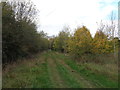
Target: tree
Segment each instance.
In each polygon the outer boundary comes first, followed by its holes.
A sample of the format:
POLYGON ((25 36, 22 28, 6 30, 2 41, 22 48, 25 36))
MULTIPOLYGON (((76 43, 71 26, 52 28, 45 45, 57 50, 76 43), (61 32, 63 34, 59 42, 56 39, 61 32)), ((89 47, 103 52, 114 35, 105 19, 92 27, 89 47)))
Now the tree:
POLYGON ((38 11, 35 6, 31 0, 27 1, 23 0, 21 1, 16 1, 12 2, 14 1, 9 2, 12 7, 13 11, 14 9, 15 19, 18 21, 24 21, 22 20, 26 21, 24 22, 35 23, 37 18, 37 13, 38 11))
POLYGON ((92 37, 88 29, 84 26, 80 28, 77 28, 74 34, 75 35, 71 37, 69 41, 69 51, 76 57, 80 57, 85 54, 89 54, 92 53, 92 43, 91 45, 92 41, 92 37))
POLYGON ((54 47, 55 50, 62 52, 67 52, 67 46, 68 48, 67 42, 69 38, 70 32, 69 33, 69 28, 68 27, 64 27, 62 31, 60 32, 59 33, 58 37, 55 38, 53 47, 54 47))
POLYGON ((13 12, 12 8, 10 4, 6 2, 2 2, 2 22, 3 20, 2 25, 3 25, 2 30, 3 30, 2 35, 3 36, 2 39, 2 44, 3 48, 2 46, 3 52, 3 63, 6 62, 5 60, 9 59, 9 61, 13 59, 14 58, 16 58, 18 53, 18 49, 15 49, 16 47, 19 48, 18 44, 20 43, 16 42, 18 41, 14 39, 16 35, 17 38, 16 32, 17 33, 16 31, 15 33, 15 28, 16 22, 14 16, 15 18, 14 11, 13 12), (15 55, 12 55, 13 54, 15 55))
POLYGON ((15 61, 19 58, 26 57, 26 56, 30 56, 35 53, 48 49, 48 40, 46 34, 43 32, 37 32, 37 26, 34 18, 35 14, 36 14, 34 10, 35 10, 34 6, 30 3, 26 1, 27 2, 10 2, 2 2, 2 7, 3 5, 2 12, 2 21, 3 19, 2 26, 3 24, 2 31, 2 35, 3 35, 2 39, 3 59, 3 63, 9 63, 15 61), (18 7, 18 11, 17 9, 18 7))
POLYGON ((109 40, 113 40, 113 42, 111 44, 113 45, 114 55, 114 57, 116 52, 116 48, 115 44, 114 39, 117 33, 118 36, 118 33, 115 20, 116 19, 115 14, 112 10, 110 17, 108 18, 110 19, 108 24, 107 24, 105 28, 105 32, 108 37, 109 40))
POLYGON ((53 36, 49 38, 49 49, 54 50, 54 46, 55 36, 53 36))
POLYGON ((101 31, 97 31, 94 37, 93 42, 93 47, 94 45, 93 50, 93 52, 96 53, 107 53, 112 52, 111 48, 112 49, 111 41, 108 41, 108 39, 106 35, 101 31))

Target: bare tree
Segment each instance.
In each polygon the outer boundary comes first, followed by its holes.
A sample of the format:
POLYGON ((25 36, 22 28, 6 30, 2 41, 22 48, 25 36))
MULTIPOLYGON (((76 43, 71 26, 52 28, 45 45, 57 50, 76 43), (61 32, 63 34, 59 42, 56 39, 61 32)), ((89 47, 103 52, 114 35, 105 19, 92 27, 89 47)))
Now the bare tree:
POLYGON ((113 40, 113 45, 114 49, 113 47, 114 51, 114 57, 116 53, 115 52, 115 48, 116 48, 115 44, 115 40, 114 39, 116 35, 115 35, 117 32, 117 26, 115 21, 116 17, 114 12, 112 11, 110 16, 110 20, 109 24, 106 25, 106 31, 109 39, 112 40, 113 40))
POLYGON ((97 23, 99 27, 98 26, 98 31, 100 31, 104 32, 105 26, 105 25, 101 19, 101 22, 100 23, 96 22, 97 23))
POLYGON ((30 2, 30 0, 26 2, 25 0, 20 1, 17 0, 13 2, 12 0, 10 3, 15 13, 15 16, 16 20, 21 21, 21 20, 25 20, 27 22, 35 22, 36 21, 36 17, 38 10, 36 10, 35 6, 31 0, 30 2))
POLYGON ((109 40, 113 40, 113 45, 114 49, 113 47, 114 51, 114 57, 115 55, 115 48, 116 48, 115 44, 115 40, 114 40, 116 32, 117 34, 119 33, 115 30, 117 30, 116 20, 115 22, 116 17, 114 12, 112 11, 110 16, 109 19, 110 21, 108 23, 104 24, 106 23, 103 23, 102 19, 100 23, 97 23, 99 27, 98 26, 98 31, 100 31, 104 32, 107 36, 109 40))

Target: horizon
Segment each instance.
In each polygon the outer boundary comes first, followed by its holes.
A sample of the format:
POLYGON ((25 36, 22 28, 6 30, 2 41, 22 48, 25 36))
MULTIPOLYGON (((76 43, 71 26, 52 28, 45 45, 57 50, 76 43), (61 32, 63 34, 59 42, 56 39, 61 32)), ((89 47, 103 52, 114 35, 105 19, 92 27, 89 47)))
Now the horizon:
POLYGON ((116 25, 117 25, 118 15, 118 0, 94 0, 90 1, 84 0, 85 1, 79 0, 70 0, 72 1, 64 0, 59 1, 53 0, 36 0, 32 0, 32 1, 36 6, 39 11, 38 16, 38 31, 44 30, 43 31, 48 34, 48 36, 58 35, 59 31, 61 31, 62 30, 64 26, 69 26, 71 30, 71 32, 74 32, 75 28, 80 27, 84 25, 85 26, 89 29, 92 36, 94 36, 94 35, 98 28, 101 21, 102 20, 104 24, 109 23, 111 14, 112 12, 114 13, 116 25))

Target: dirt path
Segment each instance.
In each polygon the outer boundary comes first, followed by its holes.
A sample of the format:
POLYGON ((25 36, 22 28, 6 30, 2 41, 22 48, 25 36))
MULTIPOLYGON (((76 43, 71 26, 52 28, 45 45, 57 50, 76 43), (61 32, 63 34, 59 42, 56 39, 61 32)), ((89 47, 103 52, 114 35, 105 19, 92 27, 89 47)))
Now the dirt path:
POLYGON ((60 63, 66 67, 72 76, 73 75, 76 79, 83 87, 88 88, 95 88, 95 84, 94 86, 93 83, 92 83, 81 76, 81 75, 71 68, 66 64, 65 64, 63 60, 59 60, 59 64, 60 63))
POLYGON ((47 59, 48 65, 48 70, 51 77, 50 77, 52 82, 54 86, 54 88, 67 88, 66 83, 65 85, 64 80, 62 80, 61 75, 60 77, 59 73, 56 68, 57 67, 55 61, 54 63, 53 58, 52 60, 50 55, 48 61, 47 59))
POLYGON ((80 83, 81 86, 83 86, 83 88, 95 88, 95 84, 94 84, 91 82, 82 77, 79 73, 74 70, 65 63, 64 60, 58 59, 56 59, 56 61, 66 67, 70 74, 74 76, 78 83, 80 83))
MULTIPOLYGON (((73 67, 78 64, 71 63, 71 64, 64 60, 67 60, 67 57, 62 54, 54 52, 45 52, 40 55, 36 56, 36 58, 29 60, 29 63, 28 60, 26 60, 23 61, 18 64, 8 66, 8 70, 4 74, 3 80, 4 79, 3 83, 3 87, 6 88, 21 88, 19 87, 28 88, 96 88, 105 87, 103 86, 101 86, 101 82, 104 86, 104 82, 106 82, 107 81, 106 86, 109 86, 113 84, 113 86, 115 86, 114 84, 116 83, 112 82, 109 85, 109 82, 105 79, 98 76, 97 80, 95 77, 95 79, 93 78, 91 79, 86 76, 84 76, 83 77, 84 73, 80 72, 79 67, 73 67), (99 80, 103 79, 104 80, 103 82, 99 80), (100 84, 98 84, 99 82, 100 84)), ((68 59, 69 61, 69 58, 68 59)))
MULTIPOLYGON (((68 87, 65 88, 81 88, 81 87, 80 83, 75 80, 75 79, 68 71, 62 64, 57 63, 56 58, 57 58, 53 52, 50 56, 50 58, 51 58, 53 63, 54 63, 55 66, 56 64, 56 68, 55 68, 57 71, 59 75, 62 80, 63 85, 68 87)), ((55 74, 56 74, 56 73, 55 72, 55 74)))

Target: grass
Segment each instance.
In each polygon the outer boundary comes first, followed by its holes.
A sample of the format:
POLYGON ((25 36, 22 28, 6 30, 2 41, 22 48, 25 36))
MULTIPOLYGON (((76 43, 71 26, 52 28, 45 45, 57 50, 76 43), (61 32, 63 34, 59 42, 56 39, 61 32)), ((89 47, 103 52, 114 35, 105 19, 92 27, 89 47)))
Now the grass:
MULTIPOLYGON (((33 58, 28 60, 19 61, 10 65, 8 65, 3 73, 3 88, 85 88, 89 87, 104 88, 117 88, 118 83, 117 80, 118 75, 117 74, 117 70, 116 61, 111 61, 113 59, 108 58, 107 57, 105 62, 101 64, 92 62, 82 63, 71 59, 70 56, 66 55, 56 52, 49 51, 37 55, 33 58), (73 71, 74 69, 74 72, 70 72, 73 71), (108 61, 110 62, 106 63, 108 61)), ((105 57, 101 57, 104 58, 105 61, 105 57)))
POLYGON ((79 84, 76 79, 74 79, 76 78, 72 76, 69 71, 65 66, 58 62, 58 58, 56 57, 54 53, 49 52, 49 54, 52 60, 54 60, 55 64, 56 64, 56 68, 59 73, 59 75, 60 75, 62 80, 63 80, 65 85, 66 85, 67 88, 81 88, 80 82, 79 84))
POLYGON ((62 77, 65 81, 66 83, 69 87, 70 88, 81 88, 80 83, 76 82, 78 81, 76 80, 75 79, 72 75, 70 75, 67 69, 63 66, 57 63, 57 69, 62 77))
MULTIPOLYGON (((51 88, 54 86, 52 84, 49 76, 50 76, 48 72, 47 60, 46 62, 42 64, 42 65, 37 68, 34 68, 32 72, 34 72, 34 74, 37 75, 34 81, 33 82, 33 88, 51 88), (42 71, 39 73, 37 72, 42 71), (35 73, 36 71, 36 74, 35 73)), ((46 60, 46 59, 45 58, 45 60, 46 60)))
POLYGON ((70 59, 71 58, 64 56, 62 53, 60 56, 60 53, 57 57, 59 56, 59 58, 63 59, 66 63, 68 65, 73 69, 80 73, 82 76, 92 81, 98 85, 96 86, 104 87, 108 87, 112 88, 111 87, 115 88, 118 87, 118 83, 117 79, 118 81, 117 76, 118 78, 117 73, 117 68, 114 68, 112 71, 112 75, 110 71, 111 69, 111 67, 107 65, 111 65, 113 66, 114 64, 112 65, 112 64, 98 65, 100 64, 90 63, 84 63, 86 64, 82 63, 79 63, 75 61, 70 59), (111 80, 111 78, 107 76, 111 76, 110 75, 115 78, 111 80))
POLYGON ((45 58, 43 57, 47 54, 42 54, 42 57, 41 56, 41 55, 40 55, 35 58, 33 59, 35 60, 30 60, 29 62, 26 60, 24 61, 19 64, 14 65, 15 67, 10 66, 8 67, 7 68, 7 69, 11 68, 11 70, 8 70, 3 73, 3 88, 14 88, 12 87, 17 88, 46 88, 50 87, 48 88, 52 87, 52 84, 50 80, 49 75, 47 68, 47 58, 45 58))

